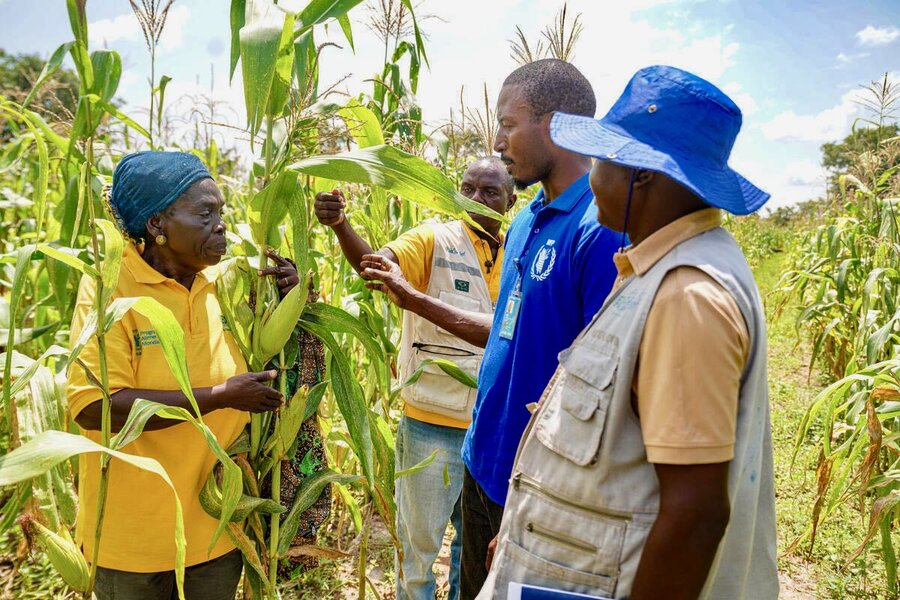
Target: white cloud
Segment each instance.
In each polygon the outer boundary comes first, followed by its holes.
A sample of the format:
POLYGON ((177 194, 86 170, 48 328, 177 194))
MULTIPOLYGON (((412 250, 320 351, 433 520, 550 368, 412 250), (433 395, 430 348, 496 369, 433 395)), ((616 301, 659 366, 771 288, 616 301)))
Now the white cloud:
POLYGON ((861 107, 854 101, 859 98, 860 90, 851 90, 843 95, 839 104, 814 114, 798 115, 792 110, 781 112, 772 119, 760 126, 761 132, 766 139, 774 141, 815 142, 819 143, 841 139, 849 130, 853 118, 859 114, 861 107))
MULTIPOLYGON (((781 112, 769 121, 758 126, 765 138, 771 141, 804 142, 812 142, 821 143, 839 140, 849 134, 854 121, 857 117, 865 116, 865 110, 859 103, 862 99, 871 100, 871 92, 859 87, 843 93, 838 104, 814 114, 798 114, 791 110, 781 112)), ((900 70, 888 73, 888 81, 896 85, 900 85, 900 70)))
MULTIPOLYGON (((145 44, 145 38, 136 16, 132 13, 126 13, 113 18, 106 18, 98 20, 89 24, 88 29, 91 42, 102 46, 110 46, 120 41, 145 44)), ((159 43, 160 50, 165 51, 175 50, 181 46, 183 41, 183 30, 190 16, 190 10, 186 5, 178 4, 170 8, 159 43)))
POLYGON ((836 57, 836 67, 839 68, 844 67, 850 64, 859 59, 867 57, 871 55, 867 52, 863 52, 848 54, 841 52, 836 57))
POLYGON ((752 96, 744 90, 741 84, 736 82, 731 82, 722 86, 723 91, 731 97, 741 110, 744 115, 748 115, 754 113, 758 110, 758 106, 752 96))
POLYGON ((859 44, 863 46, 877 46, 889 44, 900 38, 900 31, 897 27, 891 26, 881 28, 869 25, 856 33, 856 37, 859 44))
POLYGON ((826 179, 823 167, 809 159, 791 162, 784 168, 784 182, 788 185, 794 187, 801 187, 820 186, 824 185, 826 179))

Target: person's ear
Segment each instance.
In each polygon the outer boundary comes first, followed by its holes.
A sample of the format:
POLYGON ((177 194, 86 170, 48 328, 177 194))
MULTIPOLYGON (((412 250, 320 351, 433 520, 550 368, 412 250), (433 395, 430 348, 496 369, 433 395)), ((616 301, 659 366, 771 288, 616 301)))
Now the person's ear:
POLYGON ((633 189, 639 189, 645 187, 652 183, 656 175, 654 171, 643 169, 635 169, 633 179, 633 189))
POLYGON ((149 239, 153 239, 160 234, 165 234, 165 219, 161 212, 150 217, 149 218, 146 224, 146 229, 149 235, 149 239))
POLYGON ((506 209, 507 211, 511 210, 517 201, 517 194, 514 192, 508 195, 508 200, 506 209))

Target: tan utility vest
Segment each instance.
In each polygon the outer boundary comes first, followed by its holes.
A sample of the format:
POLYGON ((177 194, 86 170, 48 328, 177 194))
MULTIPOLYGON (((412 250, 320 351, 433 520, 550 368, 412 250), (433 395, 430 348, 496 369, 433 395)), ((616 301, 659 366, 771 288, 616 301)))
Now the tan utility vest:
MULTIPOLYGON (((433 225, 434 237, 434 253, 427 294, 455 307, 474 312, 489 313, 493 311, 492 302, 476 251, 462 221, 433 225)), ((425 359, 445 359, 453 362, 473 376, 477 375, 483 354, 483 349, 468 343, 410 311, 404 312, 399 359, 400 363, 400 380, 405 383, 425 359)), ((458 382, 434 364, 426 364, 417 382, 403 389, 401 395, 405 402, 421 410, 470 423, 477 391, 458 382)))
POLYGON ((659 285, 668 272, 683 265, 695 267, 708 274, 733 296, 748 326, 751 345, 740 389, 734 457, 729 467, 728 488, 731 511, 730 520, 700 598, 721 600, 776 599, 778 592, 772 446, 767 384, 765 317, 756 284, 738 245, 724 229, 717 228, 680 243, 642 276, 633 276, 609 298, 592 322, 559 357, 560 364, 523 436, 512 475, 494 565, 478 599, 506 598, 509 581, 513 581, 614 598, 629 597, 646 538, 659 512, 659 486, 653 465, 647 461, 640 423, 632 407, 632 381, 646 319, 659 285))

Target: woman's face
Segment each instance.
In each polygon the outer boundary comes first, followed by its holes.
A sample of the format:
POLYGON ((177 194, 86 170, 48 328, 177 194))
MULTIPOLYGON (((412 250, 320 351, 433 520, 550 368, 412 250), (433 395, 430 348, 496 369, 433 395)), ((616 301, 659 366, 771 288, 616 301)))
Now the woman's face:
POLYGON ((185 193, 161 214, 160 226, 167 239, 168 250, 182 267, 194 269, 198 272, 207 267, 218 263, 225 253, 227 245, 223 219, 224 199, 216 183, 211 179, 205 179, 192 184, 185 193))

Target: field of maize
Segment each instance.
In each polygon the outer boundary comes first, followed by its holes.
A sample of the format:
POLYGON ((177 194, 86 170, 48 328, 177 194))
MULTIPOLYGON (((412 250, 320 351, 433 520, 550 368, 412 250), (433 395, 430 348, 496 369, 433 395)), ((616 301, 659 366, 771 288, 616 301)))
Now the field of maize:
MULTIPOLYGON (((279 414, 254 415, 246 435, 232 448, 221 448, 197 413, 139 400, 119 433, 110 431, 107 369, 88 375, 105 393, 102 444, 84 438, 66 413, 65 370, 82 367, 77 354, 93 335, 104 352, 103 334, 130 309, 154 323, 171 370, 190 399, 182 329, 167 310, 150 298, 109 299, 118 277, 125 242, 107 212, 104 196, 117 160, 130 150, 172 147, 165 135, 167 77, 151 72, 149 113, 126 115, 115 100, 124 67, 115 50, 89 48, 85 0, 66 0, 72 40, 56 49, 25 98, 0 97, 0 360, 3 364, 0 418, 0 598, 72 598, 91 593, 95 572, 73 541, 78 461, 126 460, 169 481, 160 464, 123 452, 153 415, 189 421, 205 435, 220 464, 204 488, 203 505, 244 554, 244 597, 393 597, 394 499, 394 437, 401 408, 396 374, 400 313, 383 295, 369 290, 341 255, 333 235, 314 221, 314 194, 341 186, 354 196, 351 221, 375 249, 427 218, 489 211, 456 192, 462 171, 472 158, 490 153, 495 125, 486 89, 483 108, 462 107, 456 120, 428 133, 414 96, 428 55, 411 0, 388 3, 400 25, 386 27, 383 70, 352 98, 333 96, 320 86, 318 34, 326 23, 339 28, 353 46, 350 14, 362 0, 312 1, 297 14, 265 1, 231 0, 230 70, 241 70, 247 112, 243 122, 253 155, 244 161, 198 128, 191 144, 178 146, 199 156, 214 175, 226 198, 230 265, 218 285, 223 310, 251 370, 279 368, 278 385, 289 400, 279 414), (39 105, 68 57, 75 66, 79 93, 69 118, 53 120, 39 105), (266 247, 296 262, 302 283, 280 302, 274 286, 253 272, 266 266, 266 247), (80 339, 69 339, 77 285, 84 276, 97 281, 96 302, 80 339), (327 516, 318 539, 297 540, 300 521, 317 506, 327 516), (296 462, 305 475, 286 497, 281 465, 296 462), (298 438, 320 439, 315 453, 298 453, 298 438), (290 382, 287 366, 303 365, 290 382)), ((770 320, 781 561, 788 597, 897 597, 900 502, 900 143, 895 122, 899 91, 886 79, 871 86, 871 119, 858 125, 887 132, 835 176, 827 198, 797 210, 728 221, 760 278, 770 320)), ((132 3, 153 61, 169 2, 132 3)), ((546 32, 548 54, 568 59, 581 28, 563 13, 546 32)), ((521 29, 514 50, 522 62, 533 57, 521 29)), ((449 374, 474 386, 474 378, 451 363, 440 364, 449 374)))

